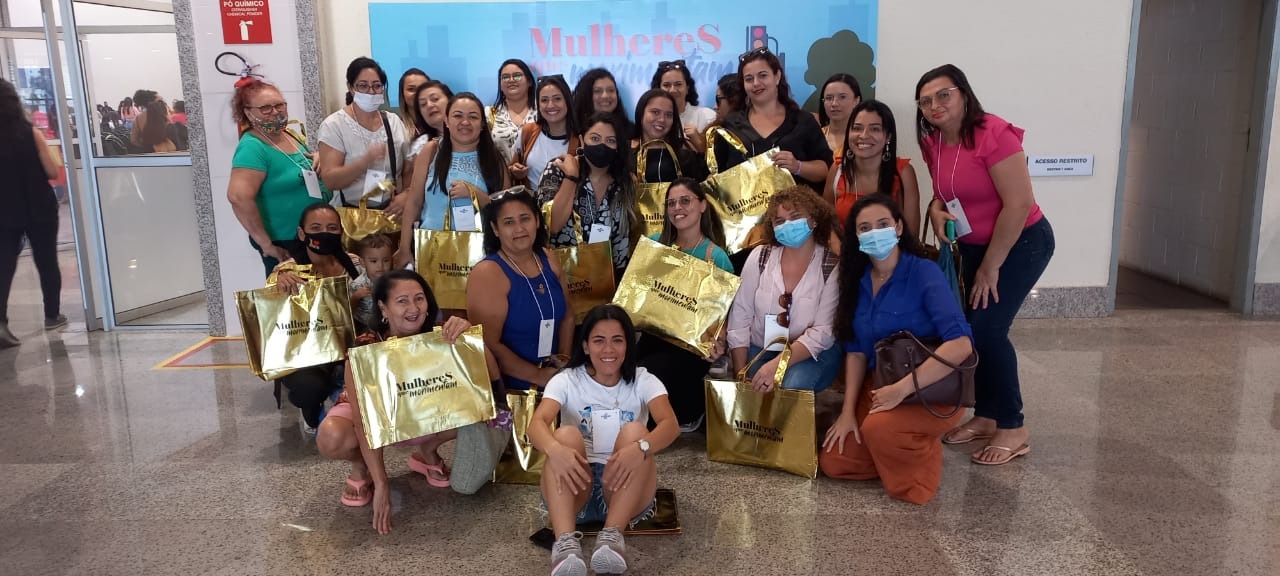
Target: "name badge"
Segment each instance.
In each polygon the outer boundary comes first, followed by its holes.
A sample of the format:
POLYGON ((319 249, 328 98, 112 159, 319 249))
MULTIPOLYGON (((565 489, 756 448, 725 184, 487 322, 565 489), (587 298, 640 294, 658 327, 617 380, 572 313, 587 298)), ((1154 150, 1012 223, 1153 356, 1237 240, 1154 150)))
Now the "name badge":
MULTIPOLYGON (((367 170, 363 188, 360 193, 362 195, 378 187, 380 183, 389 179, 387 172, 378 170, 367 170)), ((381 202, 385 200, 385 194, 372 195, 369 200, 376 202, 381 202)))
POLYGON ((950 201, 946 202, 947 211, 956 218, 956 237, 959 238, 966 236, 973 231, 968 221, 958 197, 950 201))
POLYGON ((765 331, 764 338, 764 344, 768 345, 765 350, 777 352, 781 352, 784 348, 784 344, 775 344, 769 345, 769 343, 778 338, 782 338, 790 340, 789 329, 778 324, 778 314, 766 314, 764 322, 765 331))
POLYGON ((451 207, 452 215, 452 230, 459 231, 473 232, 478 231, 475 220, 476 212, 473 204, 469 202, 464 205, 454 205, 451 207))
POLYGON ((588 243, 595 244, 593 243, 608 242, 610 239, 610 229, 607 225, 597 223, 591 226, 589 236, 588 243))
POLYGON ((540 358, 545 358, 551 356, 552 352, 552 345, 554 338, 556 328, 554 319, 541 320, 539 334, 537 356, 540 358))
POLYGON ((593 410, 591 416, 592 442, 592 454, 598 456, 608 456, 613 454, 616 440, 621 430, 621 413, 619 409, 593 410))
POLYGON ((309 196, 318 199, 323 199, 323 195, 317 173, 313 170, 302 170, 301 174, 309 196))

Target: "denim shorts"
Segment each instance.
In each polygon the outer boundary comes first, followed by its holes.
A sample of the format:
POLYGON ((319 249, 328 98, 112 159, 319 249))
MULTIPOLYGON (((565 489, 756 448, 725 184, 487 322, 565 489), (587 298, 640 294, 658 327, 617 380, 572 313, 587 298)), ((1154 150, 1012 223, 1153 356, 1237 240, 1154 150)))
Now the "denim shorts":
MULTIPOLYGON (((576 522, 580 524, 606 521, 608 507, 604 496, 602 479, 605 468, 605 464, 590 463, 592 474, 592 484, 590 496, 586 504, 576 517, 576 522)), ((644 510, 629 522, 628 528, 634 527, 637 523, 653 517, 656 504, 656 497, 650 501, 644 510)))

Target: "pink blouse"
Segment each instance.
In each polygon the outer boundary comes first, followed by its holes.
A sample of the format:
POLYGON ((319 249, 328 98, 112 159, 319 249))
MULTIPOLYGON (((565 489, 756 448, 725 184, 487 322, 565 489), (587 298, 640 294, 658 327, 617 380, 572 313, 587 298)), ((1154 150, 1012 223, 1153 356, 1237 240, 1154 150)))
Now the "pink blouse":
MULTIPOLYGON (((764 316, 784 312, 778 301, 785 290, 781 267, 782 246, 774 246, 762 275, 759 265, 763 247, 757 247, 751 252, 743 269, 740 286, 729 313, 727 342, 730 349, 747 347, 750 343, 764 348, 764 316)), ((834 345, 833 324, 839 293, 838 282, 839 268, 834 269, 824 282, 821 265, 828 250, 818 245, 808 267, 792 293, 789 333, 790 340, 802 342, 814 357, 834 345)))
MULTIPOLYGON (((988 244, 992 237, 996 221, 1003 205, 989 171, 996 164, 1023 150, 1022 142, 1025 131, 992 114, 987 114, 983 125, 975 129, 973 150, 959 143, 952 145, 943 144, 941 133, 936 131, 926 138, 922 153, 929 169, 933 185, 934 197, 946 203, 958 198, 973 232, 957 239, 962 243, 981 245, 988 244)), ((1038 204, 1034 204, 1023 227, 1029 226, 1039 221, 1043 215, 1038 204)))

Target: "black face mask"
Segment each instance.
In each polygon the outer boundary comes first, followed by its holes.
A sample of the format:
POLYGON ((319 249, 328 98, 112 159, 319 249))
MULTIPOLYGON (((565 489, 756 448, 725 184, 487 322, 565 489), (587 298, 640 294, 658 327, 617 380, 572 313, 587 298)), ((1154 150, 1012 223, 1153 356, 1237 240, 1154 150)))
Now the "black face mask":
POLYGON ((305 236, 307 248, 317 254, 328 256, 338 254, 343 250, 342 241, 342 237, 340 234, 325 232, 318 233, 306 233, 305 236))
POLYGON ((590 164, 598 168, 607 168, 611 166, 617 157, 618 151, 604 144, 594 144, 583 147, 584 156, 590 164))

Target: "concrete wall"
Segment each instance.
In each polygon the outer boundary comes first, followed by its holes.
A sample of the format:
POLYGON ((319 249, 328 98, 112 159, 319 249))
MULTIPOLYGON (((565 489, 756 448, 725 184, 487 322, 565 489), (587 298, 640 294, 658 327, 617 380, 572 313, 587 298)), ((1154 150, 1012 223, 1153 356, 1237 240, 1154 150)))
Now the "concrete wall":
POLYGON ((1133 95, 1135 105, 1129 144, 1129 160, 1124 195, 1121 264, 1225 300, 1231 299, 1238 260, 1240 214, 1244 182, 1261 6, 1260 0, 1144 0, 1133 95))

